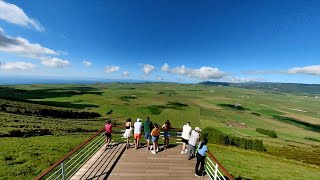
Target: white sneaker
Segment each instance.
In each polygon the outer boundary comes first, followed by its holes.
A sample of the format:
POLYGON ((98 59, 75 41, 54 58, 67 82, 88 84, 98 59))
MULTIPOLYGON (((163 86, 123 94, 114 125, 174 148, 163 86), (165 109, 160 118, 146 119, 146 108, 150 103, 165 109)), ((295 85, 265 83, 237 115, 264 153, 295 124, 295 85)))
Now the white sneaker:
POLYGON ((155 151, 151 151, 152 154, 156 154, 156 152, 155 151))
POLYGON ((150 150, 154 149, 153 148, 153 146, 150 146, 150 150))
POLYGON ((184 154, 184 150, 183 151, 182 149, 181 154, 184 154))
POLYGON ((187 154, 188 150, 186 148, 184 153, 187 154))
POLYGON ((157 148, 156 151, 157 153, 159 150, 159 148, 157 148))

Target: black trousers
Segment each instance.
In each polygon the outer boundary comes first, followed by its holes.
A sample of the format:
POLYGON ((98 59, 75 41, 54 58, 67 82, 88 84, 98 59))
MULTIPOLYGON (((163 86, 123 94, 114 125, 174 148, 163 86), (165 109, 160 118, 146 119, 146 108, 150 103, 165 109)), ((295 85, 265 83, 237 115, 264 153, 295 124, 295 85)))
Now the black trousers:
POLYGON ((195 173, 200 176, 202 176, 202 174, 204 170, 204 168, 205 156, 203 156, 198 153, 197 152, 196 158, 197 156, 197 160, 195 168, 195 173), (200 168, 199 170, 199 166, 200 164, 200 168))

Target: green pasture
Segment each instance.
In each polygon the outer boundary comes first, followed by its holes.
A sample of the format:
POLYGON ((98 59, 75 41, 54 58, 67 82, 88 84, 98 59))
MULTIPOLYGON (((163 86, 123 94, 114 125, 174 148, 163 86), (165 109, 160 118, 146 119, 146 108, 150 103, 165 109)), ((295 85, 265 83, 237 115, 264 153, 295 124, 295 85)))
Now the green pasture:
MULTIPOLYGON (((77 85, 32 85, 0 86, 0 104, 12 104, 23 107, 28 106, 36 108, 49 108, 78 111, 100 112, 101 117, 93 119, 61 119, 48 117, 28 116, 0 111, 0 134, 8 134, 11 130, 49 129, 55 136, 49 136, 22 138, 7 137, 0 139, 1 145, 13 141, 12 148, 17 147, 17 142, 22 142, 21 147, 12 153, 19 163, 11 163, 9 167, 7 161, 1 158, 0 174, 8 172, 8 178, 15 173, 9 168, 32 167, 32 172, 30 176, 20 169, 22 177, 31 177, 35 175, 49 163, 35 163, 35 157, 30 156, 29 146, 23 142, 39 144, 38 150, 45 155, 52 151, 47 141, 51 140, 55 146, 64 141, 70 143, 61 150, 56 150, 51 158, 50 163, 56 160, 77 144, 84 140, 88 136, 80 135, 84 132, 93 132, 101 128, 107 119, 111 119, 114 123, 123 124, 129 117, 134 120, 139 117, 143 119, 150 117, 151 121, 162 125, 168 118, 174 127, 181 127, 187 122, 191 122, 191 127, 213 127, 225 133, 240 137, 263 140, 268 152, 263 153, 241 150, 237 148, 211 145, 219 160, 235 175, 255 179, 262 179, 266 177, 271 177, 265 179, 301 179, 306 177, 313 180, 319 172, 320 142, 320 100, 310 96, 271 92, 260 90, 252 90, 235 87, 213 86, 169 83, 140 83, 135 84, 119 83, 111 83, 109 84, 77 85), (275 131, 279 138, 272 138, 266 135, 256 132, 256 128, 260 128, 275 131), (71 138, 78 139, 71 143, 71 138), (113 113, 107 114, 111 109, 113 113), (18 160, 22 156, 23 161, 18 160), (29 154, 28 158, 23 158, 29 154)), ((10 146, 2 148, 9 153, 10 146)))

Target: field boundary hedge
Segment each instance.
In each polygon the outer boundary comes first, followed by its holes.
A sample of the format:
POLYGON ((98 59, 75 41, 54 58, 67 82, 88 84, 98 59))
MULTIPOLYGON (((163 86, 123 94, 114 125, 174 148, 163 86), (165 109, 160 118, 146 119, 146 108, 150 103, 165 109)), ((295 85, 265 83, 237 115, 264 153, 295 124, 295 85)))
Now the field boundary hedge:
POLYGON ((262 152, 267 150, 266 149, 262 140, 253 139, 249 139, 240 137, 238 137, 228 134, 226 134, 216 129, 211 127, 206 127, 208 128, 203 129, 202 133, 203 137, 204 137, 208 138, 208 142, 210 143, 224 145, 229 145, 238 147, 244 149, 250 149, 262 152))

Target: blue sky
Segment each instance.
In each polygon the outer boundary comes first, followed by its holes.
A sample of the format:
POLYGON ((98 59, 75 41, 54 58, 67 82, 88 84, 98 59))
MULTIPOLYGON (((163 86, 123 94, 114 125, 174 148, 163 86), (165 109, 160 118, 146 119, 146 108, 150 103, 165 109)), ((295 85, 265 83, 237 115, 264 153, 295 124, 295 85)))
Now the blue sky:
POLYGON ((198 82, 207 80, 216 81, 240 82, 259 81, 311 83, 320 83, 320 1, 242 1, 238 0, 232 1, 223 0, 211 1, 170 0, 154 1, 147 0, 143 1, 119 0, 107 1, 50 0, 6 1, 0 1, 0 75, 9 78, 14 76, 33 77, 56 77, 88 79, 96 78, 101 79, 136 79, 158 81, 191 82, 198 82))

